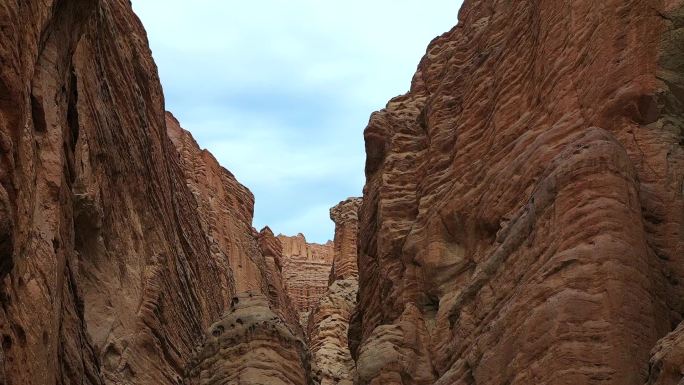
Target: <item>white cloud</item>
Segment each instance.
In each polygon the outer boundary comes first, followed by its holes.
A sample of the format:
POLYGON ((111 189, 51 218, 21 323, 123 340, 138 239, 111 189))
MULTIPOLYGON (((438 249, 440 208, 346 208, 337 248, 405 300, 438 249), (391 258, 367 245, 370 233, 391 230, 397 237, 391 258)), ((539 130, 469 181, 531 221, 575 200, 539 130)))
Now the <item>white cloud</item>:
POLYGON ((302 232, 310 239, 322 242, 332 237, 333 227, 327 216, 328 207, 349 196, 361 194, 365 158, 362 132, 372 111, 382 108, 390 98, 406 91, 416 67, 430 40, 456 25, 460 0, 351 0, 334 2, 321 0, 262 0, 240 1, 214 0, 133 0, 134 8, 145 24, 167 98, 167 106, 194 135, 200 144, 208 149, 256 194, 255 226, 270 225, 275 232, 293 233, 302 232))

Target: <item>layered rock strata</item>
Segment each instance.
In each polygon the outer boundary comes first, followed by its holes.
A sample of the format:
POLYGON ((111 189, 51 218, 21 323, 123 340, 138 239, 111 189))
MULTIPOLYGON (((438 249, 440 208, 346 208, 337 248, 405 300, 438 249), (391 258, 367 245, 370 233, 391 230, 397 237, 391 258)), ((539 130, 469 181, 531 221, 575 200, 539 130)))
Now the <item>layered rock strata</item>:
POLYGON ((283 246, 282 271, 287 287, 287 291, 295 307, 299 313, 301 324, 305 328, 311 310, 325 293, 327 291, 330 271, 334 256, 334 249, 331 241, 323 245, 307 242, 303 234, 292 237, 281 235, 277 237, 283 246))
POLYGON ((357 213, 361 202, 361 198, 351 198, 342 202, 330 210, 331 219, 335 222, 334 254, 333 265, 330 275, 330 286, 325 294, 311 312, 308 322, 308 328, 307 332, 309 344, 311 372, 312 383, 319 385, 352 385, 355 377, 355 365, 348 346, 348 329, 350 320, 356 301, 358 286, 358 272, 356 266, 357 254, 358 217, 357 213))
POLYGON ((360 302, 351 327, 350 339, 360 384, 616 384, 676 384, 682 381, 681 319, 684 313, 684 205, 684 147, 682 115, 684 59, 684 9, 681 1, 640 0, 580 1, 543 1, 465 0, 457 26, 431 43, 407 94, 391 100, 385 109, 372 115, 366 131, 366 183, 360 215, 359 258, 360 302))
POLYGON ((276 314, 295 320, 296 314, 287 304, 279 271, 269 243, 278 241, 270 234, 256 234, 251 227, 253 196, 226 171, 165 113, 163 95, 142 25, 132 12, 129 0, 30 1, 0 2, 0 226, 0 377, 5 384, 179 384, 197 344, 204 338, 204 332, 229 306, 234 293, 249 289, 267 296, 276 314))
POLYGON ((267 296, 276 312, 296 328, 298 323, 298 315, 288 295, 282 273, 282 245, 267 226, 258 233, 251 225, 253 216, 254 204, 253 194, 236 180, 232 173, 222 167, 210 152, 200 148, 191 133, 181 127, 178 121, 170 112, 166 112, 166 122, 167 132, 178 153, 186 184, 194 196, 202 233, 206 234, 212 258, 207 262, 227 264, 226 273, 217 284, 223 288, 232 288, 225 298, 232 298, 232 293, 249 291, 262 293, 267 296))
POLYGON ((330 218, 335 223, 334 246, 334 255, 329 278, 330 284, 335 281, 358 276, 357 254, 358 234, 358 212, 362 202, 362 198, 349 198, 330 209, 330 218))
POLYGON ((258 293, 246 292, 233 298, 230 308, 224 316, 210 327, 207 337, 200 349, 196 358, 189 367, 187 385, 239 385, 243 384, 258 385, 306 385, 308 358, 304 341, 271 309, 267 298, 258 293))

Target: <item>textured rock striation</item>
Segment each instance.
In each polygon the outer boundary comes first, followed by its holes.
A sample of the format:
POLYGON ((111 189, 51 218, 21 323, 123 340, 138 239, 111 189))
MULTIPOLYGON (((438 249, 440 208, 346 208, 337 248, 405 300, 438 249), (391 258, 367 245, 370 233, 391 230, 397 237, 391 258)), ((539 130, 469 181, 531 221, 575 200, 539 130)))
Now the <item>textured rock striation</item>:
POLYGON ((352 385, 355 377, 355 364, 348 347, 348 331, 350 319, 355 306, 358 288, 358 271, 356 267, 357 254, 358 210, 361 204, 361 198, 351 198, 342 202, 330 210, 331 219, 335 222, 334 255, 333 265, 330 275, 330 286, 325 294, 311 312, 307 325, 307 334, 309 343, 311 378, 314 384, 321 385, 352 385))
POLYGON ((257 233, 251 225, 254 211, 254 198, 252 193, 237 181, 229 171, 222 167, 211 153, 200 148, 190 133, 182 128, 177 120, 171 113, 166 112, 167 133, 178 152, 187 186, 195 198, 197 211, 202 231, 208 239, 211 257, 207 263, 218 263, 228 265, 223 268, 225 272, 218 283, 219 287, 233 289, 224 293, 224 298, 232 298, 232 293, 249 291, 263 293, 270 301, 275 311, 297 329, 298 317, 287 293, 282 274, 282 246, 269 227, 266 227, 257 233))
POLYGON ((277 236, 283 247, 282 269, 283 277, 286 283, 288 294, 299 314, 301 324, 305 328, 311 310, 325 293, 327 291, 330 271, 334 256, 334 249, 331 241, 323 245, 312 243, 307 243, 304 235, 300 234, 293 237, 281 235, 277 236))
MULTIPOLYGON (((248 290, 265 295, 274 313, 289 323, 295 323, 297 315, 288 303, 279 269, 278 241, 267 230, 258 235, 251 227, 253 196, 183 131, 171 116, 165 116, 163 95, 143 27, 133 13, 129 0, 32 1, 0 2, 0 244, 0 378, 4 384, 179 384, 206 330, 228 308, 235 293, 248 290)), ((304 369, 299 358, 281 367, 304 369)))
POLYGON ((359 384, 616 384, 681 384, 684 352, 680 322, 684 313, 684 147, 682 113, 684 98, 684 9, 681 1, 632 0, 586 1, 543 1, 465 0, 456 27, 431 43, 407 94, 391 100, 385 109, 373 114, 365 131, 367 180, 359 216, 359 304, 350 327, 350 342, 357 365, 359 384))
POLYGON ((243 384, 258 385, 306 385, 308 358, 304 341, 271 309, 267 298, 258 293, 246 292, 234 297, 230 308, 222 318, 211 326, 209 333, 196 358, 190 365, 187 385, 212 385, 216 384, 237 385, 243 384))
POLYGON ((373 114, 364 134, 367 152, 365 197, 346 200, 330 211, 336 226, 335 243, 309 244, 302 235, 287 237, 252 228, 254 197, 164 109, 163 94, 143 28, 126 0, 28 0, 0 2, 0 384, 345 384, 488 385, 545 384, 673 385, 684 383, 684 1, 678 0, 541 1, 465 0, 457 26, 431 43, 407 94, 391 100, 385 109, 373 114))
POLYGON ((358 234, 358 212, 362 202, 362 198, 350 198, 341 202, 330 210, 330 217, 335 224, 334 247, 334 256, 329 279, 330 283, 339 280, 358 276, 357 254, 358 234))

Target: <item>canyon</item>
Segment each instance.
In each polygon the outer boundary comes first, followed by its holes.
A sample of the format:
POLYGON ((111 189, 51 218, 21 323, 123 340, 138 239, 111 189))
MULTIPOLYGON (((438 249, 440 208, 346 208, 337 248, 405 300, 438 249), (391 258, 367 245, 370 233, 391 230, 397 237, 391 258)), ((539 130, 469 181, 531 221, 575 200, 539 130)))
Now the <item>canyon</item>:
POLYGON ((0 384, 80 384, 469 385, 556 384, 675 385, 684 382, 684 58, 684 2, 677 0, 556 1, 464 0, 455 28, 431 41, 406 94, 393 99, 372 116, 364 132, 366 159, 363 198, 348 198, 329 210, 335 229, 334 240, 322 245, 252 227, 255 197, 165 109, 164 95, 145 31, 127 0, 31 0, 0 2, 0 384))

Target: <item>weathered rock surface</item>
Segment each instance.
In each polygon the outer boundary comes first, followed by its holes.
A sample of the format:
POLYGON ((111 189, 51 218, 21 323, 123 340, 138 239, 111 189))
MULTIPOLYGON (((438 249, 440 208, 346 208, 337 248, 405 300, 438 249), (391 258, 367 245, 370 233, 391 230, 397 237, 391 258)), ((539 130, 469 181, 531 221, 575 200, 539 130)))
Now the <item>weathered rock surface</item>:
POLYGON ((330 210, 330 217, 335 224, 334 247, 334 256, 329 279, 330 283, 342 279, 353 277, 358 277, 357 253, 358 235, 358 212, 362 202, 362 198, 350 198, 341 202, 330 210))
POLYGON ((359 254, 360 302, 349 332, 360 384, 656 384, 676 384, 682 381, 681 327, 671 334, 684 315, 684 190, 684 146, 682 117, 684 58, 684 9, 681 1, 632 0, 588 1, 542 1, 466 0, 459 16, 459 25, 431 43, 407 94, 391 100, 385 109, 373 115, 365 131, 367 179, 360 216, 359 254))
MULTIPOLYGON (((0 250, 0 377, 5 384, 178 384, 206 329, 227 309, 235 292, 250 290, 266 294, 276 314, 294 321, 296 314, 285 297, 277 261, 277 241, 268 231, 257 234, 251 227, 253 196, 182 130, 171 116, 165 117, 163 95, 142 25, 132 12, 129 0, 30 1, 0 3, 0 250)), ((300 365, 299 360, 282 365, 300 365)))
POLYGON ((311 312, 307 326, 307 331, 310 355, 311 377, 314 384, 325 385, 352 385, 356 373, 354 361, 349 350, 348 341, 348 331, 350 319, 355 306, 358 288, 358 272, 356 266, 356 257, 358 228, 358 212, 361 202, 361 198, 351 198, 342 202, 330 210, 331 219, 335 222, 334 254, 333 265, 330 275, 330 285, 326 293, 311 312))
POLYGON ((330 271, 334 256, 333 242, 329 242, 323 245, 312 243, 307 243, 304 235, 300 234, 293 237, 281 235, 277 236, 283 247, 282 269, 283 277, 286 283, 288 294, 300 316, 300 322, 305 329, 311 310, 325 293, 327 291, 330 271))
POLYGON ((265 259, 266 265, 263 269, 265 282, 267 282, 267 287, 261 292, 266 293, 271 303, 271 306, 280 317, 287 322, 297 336, 303 338, 304 332, 300 323, 300 315, 287 292, 287 284, 284 279, 282 272, 282 262, 283 258, 282 251, 282 245, 279 239, 275 236, 270 228, 266 227, 258 234, 258 240, 261 253, 265 259))
POLYGON ((217 322, 212 325, 195 361, 190 365, 187 384, 192 385, 212 385, 216 384, 237 385, 245 384, 256 385, 307 385, 307 377, 305 368, 308 364, 308 358, 304 341, 270 308, 268 299, 259 293, 247 292, 235 297, 228 312, 217 322))
POLYGON ((282 244, 284 257, 291 259, 295 258, 299 259, 320 261, 324 261, 328 263, 332 263, 334 256, 333 242, 329 241, 325 244, 308 243, 304 235, 300 233, 295 236, 287 236, 280 234, 278 238, 282 244))
MULTIPOLYGON (((165 118, 168 135, 177 150, 186 185, 195 199, 201 227, 197 230, 207 235, 212 256, 209 261, 221 261, 228 264, 227 268, 233 274, 225 274, 224 279, 234 276, 235 292, 242 292, 252 290, 263 290, 266 283, 262 274, 265 270, 264 259, 255 257, 260 255, 251 224, 253 214, 254 198, 251 192, 245 187, 238 183, 233 175, 219 164, 211 153, 200 148, 190 133, 182 128, 174 116, 167 111, 165 118)), ((230 283, 221 281, 221 286, 228 287, 230 283)))

